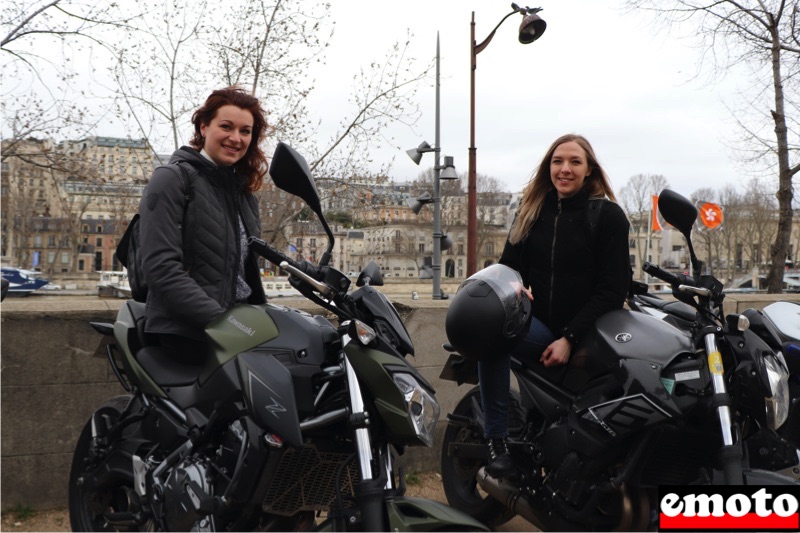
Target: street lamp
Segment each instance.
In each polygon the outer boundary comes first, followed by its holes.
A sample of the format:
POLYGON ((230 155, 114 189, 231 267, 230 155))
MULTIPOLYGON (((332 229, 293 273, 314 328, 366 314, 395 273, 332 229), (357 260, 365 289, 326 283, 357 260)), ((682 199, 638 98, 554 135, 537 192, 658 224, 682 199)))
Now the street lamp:
MULTIPOLYGON (((418 214, 424 204, 433 202, 434 208, 433 255, 432 274, 433 284, 432 299, 446 299, 447 295, 441 291, 441 255, 443 240, 448 238, 442 235, 441 227, 440 184, 440 179, 459 179, 454 168, 453 157, 444 156, 444 165, 440 165, 439 157, 440 153, 440 63, 439 36, 437 31, 436 69, 435 88, 435 140, 433 148, 427 142, 423 142, 417 147, 406 152, 418 166, 424 153, 431 152, 435 153, 434 178, 434 186, 433 197, 426 193, 419 197, 415 202, 409 201, 414 214, 418 214)), ((445 240, 452 245, 452 240, 445 240)))
POLYGON ((541 8, 520 7, 513 2, 511 6, 513 10, 502 19, 482 43, 476 45, 475 32, 475 11, 472 12, 470 51, 471 55, 470 78, 471 85, 470 94, 470 136, 468 180, 468 211, 467 254, 467 277, 477 272, 477 181, 475 135, 475 72, 477 64, 477 55, 487 47, 498 28, 508 17, 519 12, 524 18, 519 28, 519 41, 523 44, 529 44, 540 38, 546 28, 546 22, 537 15, 541 8))
MULTIPOLYGON (((449 249, 454 244, 450 237, 442 233, 441 226, 441 197, 440 180, 459 179, 454 167, 453 158, 449 156, 444 156, 444 165, 434 165, 434 195, 425 192, 415 199, 408 199, 407 204, 417 216, 425 204, 434 204, 433 258, 430 273, 425 270, 420 271, 420 279, 433 279, 432 299, 447 299, 448 295, 441 290, 441 252, 449 249)), ((438 148, 427 150, 436 152, 438 157, 438 148)), ((414 150, 409 150, 409 156, 414 150)))

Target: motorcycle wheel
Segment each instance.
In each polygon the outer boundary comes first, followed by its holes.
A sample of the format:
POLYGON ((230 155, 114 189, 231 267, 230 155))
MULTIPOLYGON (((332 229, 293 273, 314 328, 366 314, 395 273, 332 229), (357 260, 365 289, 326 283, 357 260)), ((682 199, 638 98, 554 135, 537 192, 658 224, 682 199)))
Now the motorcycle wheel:
MULTIPOLYGON (((104 513, 108 511, 115 512, 132 511, 131 502, 135 495, 132 470, 122 475, 115 471, 109 478, 113 481, 97 487, 94 482, 86 483, 85 477, 94 470, 97 458, 91 448, 92 434, 92 418, 84 427, 79 437, 73 457, 69 480, 69 516, 72 531, 115 531, 114 527, 105 520, 104 513)), ((106 401, 95 413, 106 417, 110 425, 115 424, 130 400, 131 396, 119 396, 106 401)), ((141 526, 131 527, 130 530, 148 530, 147 523, 141 526)))
MULTIPOLYGON (((492 528, 505 523, 515 516, 515 512, 479 489, 477 481, 477 471, 487 463, 482 460, 460 458, 448 456, 447 451, 451 443, 483 443, 483 414, 480 410, 480 387, 475 387, 460 400, 453 412, 457 416, 469 418, 477 423, 468 427, 448 425, 444 435, 441 456, 441 472, 444 491, 450 506, 463 512, 492 528), (477 405, 478 412, 474 412, 477 405)), ((509 429, 513 437, 515 430, 519 432, 522 428, 521 420, 523 420, 519 394, 511 389, 509 393, 509 429), (510 420, 518 414, 519 419, 510 420)))

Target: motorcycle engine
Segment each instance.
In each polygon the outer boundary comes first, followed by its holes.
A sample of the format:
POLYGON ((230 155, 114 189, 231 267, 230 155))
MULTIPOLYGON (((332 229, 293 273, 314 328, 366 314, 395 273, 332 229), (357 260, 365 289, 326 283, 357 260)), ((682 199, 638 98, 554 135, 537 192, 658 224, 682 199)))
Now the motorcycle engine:
POLYGON ((164 487, 165 511, 165 518, 169 531, 214 531, 211 514, 213 510, 213 491, 212 480, 206 460, 197 456, 193 456, 186 459, 175 467, 170 474, 164 487))

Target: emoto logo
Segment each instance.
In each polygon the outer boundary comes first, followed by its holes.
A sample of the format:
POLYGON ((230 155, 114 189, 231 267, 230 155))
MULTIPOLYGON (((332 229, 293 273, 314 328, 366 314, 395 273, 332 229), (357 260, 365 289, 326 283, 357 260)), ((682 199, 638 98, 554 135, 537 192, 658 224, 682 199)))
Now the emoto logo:
POLYGON ((707 487, 689 486, 660 487, 659 512, 659 531, 800 531, 800 486, 711 486, 707 487))

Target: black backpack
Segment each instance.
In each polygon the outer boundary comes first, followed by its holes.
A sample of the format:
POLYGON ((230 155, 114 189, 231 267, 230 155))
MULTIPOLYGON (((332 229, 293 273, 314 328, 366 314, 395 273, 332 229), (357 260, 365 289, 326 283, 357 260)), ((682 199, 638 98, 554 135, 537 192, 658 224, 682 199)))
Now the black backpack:
MULTIPOLYGON (((128 280, 132 297, 136 302, 146 302, 148 290, 144 275, 142 261, 140 254, 140 216, 137 212, 131 219, 116 248, 116 255, 121 264, 127 269, 128 280)), ((176 164, 180 175, 185 183, 187 206, 191 195, 191 184, 190 175, 181 164, 176 164)))

